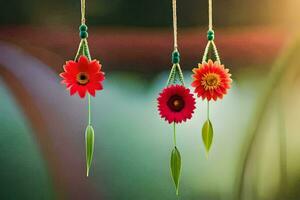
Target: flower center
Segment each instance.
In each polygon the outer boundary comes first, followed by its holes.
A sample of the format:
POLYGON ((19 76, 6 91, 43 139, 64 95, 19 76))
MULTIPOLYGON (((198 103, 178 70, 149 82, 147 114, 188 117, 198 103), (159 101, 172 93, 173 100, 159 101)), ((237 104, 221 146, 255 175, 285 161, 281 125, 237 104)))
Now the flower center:
POLYGON ((77 78, 76 79, 78 83, 78 84, 82 85, 86 85, 89 81, 89 75, 85 72, 81 72, 77 74, 77 78))
POLYGON ((168 107, 173 111, 175 112, 179 112, 184 108, 185 104, 185 103, 182 97, 178 95, 174 95, 170 97, 167 103, 168 107))
POLYGON ((211 73, 204 75, 204 77, 202 79, 202 85, 204 86, 205 90, 209 90, 216 89, 220 84, 220 76, 218 74, 212 73, 211 73))

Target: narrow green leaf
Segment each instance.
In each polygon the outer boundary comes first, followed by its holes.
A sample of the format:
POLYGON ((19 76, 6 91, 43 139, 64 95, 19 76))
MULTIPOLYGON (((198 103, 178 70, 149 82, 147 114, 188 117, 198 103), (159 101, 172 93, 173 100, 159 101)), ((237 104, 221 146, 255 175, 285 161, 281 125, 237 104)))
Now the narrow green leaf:
POLYGON ((176 195, 180 194, 179 193, 179 182, 181 170, 181 157, 179 152, 176 146, 172 151, 171 158, 171 168, 172 176, 175 186, 176 191, 176 195))
POLYGON ((94 144, 94 130, 92 126, 90 125, 88 125, 86 129, 85 135, 86 147, 86 163, 87 173, 87 177, 89 176, 89 172, 92 162, 93 158, 94 144))
POLYGON ((204 124, 202 130, 202 136, 203 142, 205 146, 207 153, 208 153, 211 147, 213 139, 213 128, 211 123, 210 120, 207 120, 204 124))

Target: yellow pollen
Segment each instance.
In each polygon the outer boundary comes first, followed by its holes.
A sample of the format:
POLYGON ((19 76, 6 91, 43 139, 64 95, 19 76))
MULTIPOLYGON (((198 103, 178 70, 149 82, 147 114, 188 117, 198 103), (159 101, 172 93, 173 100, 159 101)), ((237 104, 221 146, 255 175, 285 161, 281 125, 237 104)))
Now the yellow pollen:
POLYGON ((168 107, 174 112, 179 112, 184 108, 185 104, 183 97, 176 95, 174 95, 170 97, 167 103, 168 107))
POLYGON ((179 100, 175 100, 173 103, 174 106, 177 107, 181 104, 179 100))
POLYGON ((202 79, 201 83, 203 86, 205 90, 213 90, 217 88, 220 84, 221 80, 220 81, 220 76, 218 74, 212 73, 207 73, 209 74, 205 74, 202 79))
POLYGON ((78 73, 76 78, 77 82, 81 85, 86 85, 89 81, 89 75, 85 72, 81 72, 79 73, 78 73))

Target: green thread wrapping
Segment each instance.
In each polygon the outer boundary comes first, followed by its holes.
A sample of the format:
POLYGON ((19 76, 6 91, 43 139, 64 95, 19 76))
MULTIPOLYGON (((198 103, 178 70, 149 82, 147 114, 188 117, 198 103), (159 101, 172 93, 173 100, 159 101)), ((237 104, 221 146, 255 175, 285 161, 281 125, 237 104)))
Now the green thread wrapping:
POLYGON ((184 81, 184 77, 180 66, 179 64, 176 64, 177 68, 178 75, 179 79, 179 82, 183 85, 185 85, 184 81))
POLYGON ((214 32, 213 30, 209 30, 207 33, 207 38, 209 41, 213 41, 215 37, 214 32))
POLYGON ((79 45, 79 47, 74 60, 77 61, 78 61, 78 60, 81 55, 86 56, 90 61, 91 59, 91 58, 89 50, 88 43, 86 39, 82 39, 79 45))
POLYGON ((209 53, 213 53, 213 55, 216 61, 219 61, 217 62, 221 63, 217 48, 214 42, 215 41, 208 41, 207 46, 206 46, 202 60, 202 64, 203 62, 207 62, 210 59, 215 60, 211 57, 213 56, 209 53))
POLYGON ((79 31, 87 31, 88 29, 87 25, 83 24, 79 26, 79 31))
POLYGON ((217 61, 220 63, 221 63, 219 54, 218 53, 217 47, 216 46, 213 40, 212 43, 213 51, 217 61))
POLYGON ((85 44, 83 48, 83 52, 84 54, 83 55, 87 56, 90 61, 91 59, 91 58, 89 50, 88 43, 86 39, 84 39, 85 41, 86 46, 85 44))
POLYGON ((174 83, 176 71, 176 67, 175 64, 174 64, 171 69, 168 80, 167 81, 167 86, 169 86, 169 85, 174 83))
POLYGON ((176 49, 174 52, 173 50, 172 57, 172 63, 174 64, 178 64, 180 61, 180 54, 176 49))
POLYGON ((207 60, 209 50, 211 43, 211 41, 209 41, 206 46, 202 60, 202 63, 206 62, 207 60))
POLYGON ((84 55, 82 54, 83 50, 83 42, 85 41, 81 40, 77 51, 76 55, 74 59, 76 61, 78 61, 80 55, 84 55))
POLYGON ((167 83, 167 87, 168 86, 172 84, 176 84, 178 82, 182 85, 184 85, 184 79, 183 74, 181 68, 179 64, 180 60, 180 54, 178 50, 176 49, 175 49, 172 54, 172 61, 173 65, 171 69, 167 83))
POLYGON ((184 81, 184 77, 180 66, 179 64, 173 64, 172 69, 171 69, 167 83, 167 86, 174 84, 176 84, 178 81, 181 85, 185 85, 184 81))
POLYGON ((80 30, 79 35, 81 39, 85 39, 88 38, 88 32, 86 31, 81 31, 80 30))

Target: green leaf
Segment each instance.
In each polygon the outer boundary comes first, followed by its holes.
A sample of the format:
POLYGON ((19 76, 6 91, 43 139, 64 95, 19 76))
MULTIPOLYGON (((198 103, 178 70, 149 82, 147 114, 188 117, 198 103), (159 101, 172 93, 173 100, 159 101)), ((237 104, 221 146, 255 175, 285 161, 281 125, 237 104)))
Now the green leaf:
POLYGON ((179 193, 179 182, 181 170, 181 157, 179 152, 176 146, 172 151, 171 158, 171 167, 172 177, 175 185, 176 191, 176 195, 180 194, 179 193))
POLYGON ((92 162, 93 158, 94 146, 94 130, 92 126, 90 125, 88 125, 86 129, 85 135, 86 147, 86 161, 87 173, 87 177, 89 176, 89 172, 92 162))
POLYGON ((213 128, 211 123, 210 120, 207 120, 204 124, 202 130, 202 136, 203 142, 205 146, 207 153, 208 153, 211 147, 213 139, 213 128))

